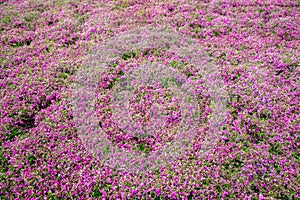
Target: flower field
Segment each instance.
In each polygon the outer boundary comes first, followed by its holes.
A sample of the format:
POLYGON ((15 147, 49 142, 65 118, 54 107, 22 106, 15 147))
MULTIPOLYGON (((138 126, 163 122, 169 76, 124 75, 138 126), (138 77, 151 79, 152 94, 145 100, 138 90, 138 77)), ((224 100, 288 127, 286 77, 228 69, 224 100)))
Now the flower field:
POLYGON ((300 0, 150 0, 146 1, 128 0, 27 0, 0 0, 0 199, 186 199, 300 199, 300 164, 299 160, 300 104, 300 0))

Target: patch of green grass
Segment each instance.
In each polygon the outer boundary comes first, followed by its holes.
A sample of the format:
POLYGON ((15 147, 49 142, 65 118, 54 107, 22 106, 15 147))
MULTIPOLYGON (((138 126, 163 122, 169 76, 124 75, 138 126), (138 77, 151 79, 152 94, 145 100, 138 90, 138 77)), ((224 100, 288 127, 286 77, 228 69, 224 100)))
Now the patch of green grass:
MULTIPOLYGON (((272 29, 273 30, 270 30, 271 33, 275 35, 276 33, 276 31, 272 29)), ((279 47, 279 44, 277 44, 276 43, 276 48, 277 46, 278 45, 279 47)))
POLYGON ((56 0, 52 3, 54 3, 54 5, 59 7, 60 6, 64 4, 64 1, 60 0, 56 0))
POLYGON ((159 175, 160 174, 160 170, 158 169, 155 170, 156 175, 159 175))
POLYGON ((161 200, 162 198, 162 196, 161 195, 157 196, 156 196, 154 192, 149 193, 151 192, 148 193, 151 195, 152 199, 157 200, 161 200))
POLYGON ((290 55, 286 55, 284 59, 283 60, 284 63, 291 63, 292 60, 290 55))

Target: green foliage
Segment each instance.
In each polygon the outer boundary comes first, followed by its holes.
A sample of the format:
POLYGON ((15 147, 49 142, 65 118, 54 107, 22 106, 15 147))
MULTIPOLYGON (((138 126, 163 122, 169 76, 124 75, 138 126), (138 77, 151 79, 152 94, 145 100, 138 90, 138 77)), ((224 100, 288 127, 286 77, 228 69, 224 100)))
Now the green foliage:
POLYGON ((47 198, 49 200, 57 200, 57 198, 55 194, 54 194, 50 191, 49 193, 48 191, 47 198))
POLYGON ((242 98, 240 95, 236 94, 230 94, 229 98, 229 102, 231 102, 235 101, 239 103, 241 102, 242 98))
POLYGON ((26 135, 26 131, 25 133, 22 129, 14 127, 15 126, 10 126, 6 129, 9 130, 10 133, 7 135, 6 136, 8 140, 12 141, 15 139, 13 138, 19 137, 25 135, 26 135))
POLYGON ((112 82, 108 84, 107 89, 111 89, 114 85, 114 83, 112 82))
POLYGON ((276 169, 277 174, 279 174, 281 170, 281 169, 280 165, 276 164, 274 164, 274 168, 276 169))
POLYGON ((118 73, 119 77, 120 76, 124 75, 124 73, 121 69, 118 73))
POLYGON ((189 71, 187 71, 184 73, 188 78, 192 76, 192 73, 189 71))
POLYGON ((163 199, 161 195, 157 196, 153 199, 156 200, 162 200, 163 199))
POLYGON ((226 30, 226 33, 229 34, 232 30, 231 26, 230 28, 229 26, 226 30))
POLYGON ((216 187, 216 191, 217 190, 220 195, 222 191, 222 189, 218 184, 216 187))
POLYGON ((243 145, 241 148, 242 151, 246 153, 248 153, 250 151, 247 146, 243 145))
POLYGON ((148 153, 150 149, 145 147, 145 145, 143 144, 138 144, 137 150, 138 150, 144 153, 148 153))
POLYGON ((193 30, 194 33, 195 31, 196 36, 194 37, 199 38, 199 36, 198 36, 200 28, 202 28, 202 26, 201 25, 193 24, 189 24, 189 28, 190 26, 193 30))
POLYGON ((220 36, 221 35, 218 31, 214 30, 214 32, 213 30, 214 36, 220 36))
MULTIPOLYGON (((2 173, 6 173, 9 167, 9 165, 8 160, 4 157, 3 152, 3 147, 0 146, 0 176, 2 176, 2 173)), ((2 178, 3 177, 0 177, 0 183, 2 178)))
POLYGON ((165 78, 161 80, 161 86, 164 88, 168 88, 172 86, 172 85, 176 85, 176 81, 177 79, 173 77, 165 77, 165 78))
POLYGON ((208 16, 207 20, 210 21, 212 21, 214 18, 215 17, 211 15, 209 16, 208 16))
POLYGON ((10 15, 6 15, 1 21, 3 22, 1 23, 6 23, 7 24, 11 23, 11 16, 10 15))
POLYGON ((283 144, 277 143, 274 144, 270 143, 270 145, 269 152, 275 155, 279 155, 283 154, 282 145, 283 144))
POLYGON ((95 187, 94 185, 91 195, 91 197, 98 198, 102 197, 102 193, 99 191, 103 189, 106 191, 112 190, 110 189, 112 188, 111 184, 107 183, 102 184, 102 185, 99 183, 97 183, 95 187))
POLYGON ((206 178, 206 179, 203 180, 203 184, 206 186, 208 186, 211 182, 211 180, 206 178))
POLYGON ((37 17, 38 14, 36 13, 25 13, 23 17, 23 18, 26 22, 30 22, 34 21, 37 17))
POLYGON ((259 8, 258 11, 260 13, 264 12, 264 9, 259 8))
POLYGON ((260 189, 259 191, 259 188, 254 185, 254 183, 251 183, 249 187, 250 191, 251 190, 255 193, 259 193, 260 189))
POLYGON ((74 18, 80 22, 80 23, 84 23, 88 18, 89 20, 89 15, 88 14, 84 15, 81 15, 76 13, 75 15, 74 13, 74 18))
POLYGON ((27 40, 23 41, 17 41, 13 43, 12 43, 9 45, 15 48, 21 47, 25 45, 30 45, 32 41, 33 40, 27 40))
POLYGON ((189 160, 195 160, 197 158, 193 155, 192 154, 189 158, 189 160))
POLYGON ((122 59, 127 60, 131 59, 137 56, 139 52, 140 51, 135 51, 137 52, 130 52, 122 54, 121 57, 122 59))
POLYGON ((185 65, 186 67, 186 63, 174 60, 172 60, 168 63, 168 67, 169 66, 175 69, 182 69, 185 65))
POLYGON ((123 1, 119 1, 119 3, 113 7, 112 8, 112 9, 116 9, 120 11, 129 7, 131 4, 125 0, 121 0, 123 1))
POLYGON ((58 77, 58 78, 63 79, 67 79, 69 75, 68 73, 63 72, 59 74, 58 77))
POLYGON ((242 161, 239 156, 236 156, 236 158, 233 158, 229 160, 230 161, 224 164, 223 165, 226 170, 230 170, 231 172, 235 171, 239 171, 241 167, 242 167, 244 163, 242 161))
POLYGON ((252 138, 257 142, 261 142, 265 141, 266 137, 266 134, 263 132, 259 130, 260 131, 255 132, 252 134, 252 138))
POLYGON ((34 165, 35 164, 36 158, 34 155, 31 155, 27 157, 27 159, 30 164, 30 165, 34 165))
POLYGON ((72 38, 71 40, 67 40, 64 44, 64 46, 68 47, 72 45, 75 45, 77 40, 80 38, 77 37, 72 38))
POLYGON ((298 161, 299 161, 300 155, 299 153, 293 152, 292 151, 292 156, 298 161))
POLYGON ((102 197, 102 193, 99 191, 103 188, 102 187, 98 185, 95 187, 94 188, 92 192, 91 197, 97 198, 102 197))
POLYGON ((152 199, 155 200, 160 200, 164 198, 160 195, 158 196, 156 196, 154 192, 151 192, 150 194, 152 199))

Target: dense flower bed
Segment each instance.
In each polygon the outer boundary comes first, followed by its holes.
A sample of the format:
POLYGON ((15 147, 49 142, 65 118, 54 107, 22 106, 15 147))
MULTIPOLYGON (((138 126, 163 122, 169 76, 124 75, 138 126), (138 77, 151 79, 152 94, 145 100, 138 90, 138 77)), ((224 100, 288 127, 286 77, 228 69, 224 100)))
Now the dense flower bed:
MULTIPOLYGON (((0 5, 1 26, 0 71, 0 109, 0 195, 1 199, 91 199, 95 198, 112 199, 216 199, 220 198, 257 199, 300 199, 299 176, 299 128, 300 110, 299 105, 300 13, 298 0, 273 0, 261 1, 257 0, 203 1, 182 0, 178 1, 136 1, 132 0, 114 1, 64 1, 60 0, 46 1, 9 1, 1 0, 0 5), (228 94, 226 125, 224 126, 217 144, 205 157, 201 157, 197 152, 201 143, 201 137, 195 139, 189 152, 182 157, 154 171, 138 174, 113 169, 100 163, 88 152, 78 134, 73 122, 72 97, 72 84, 77 71, 81 69, 86 58, 101 42, 125 31, 146 26, 166 25, 184 36, 195 38, 217 65, 225 84, 228 94)), ((125 54, 117 64, 121 69, 133 63, 140 63, 144 60, 161 60, 170 65, 179 65, 174 57, 149 51, 146 56, 142 54, 131 57, 125 54)), ((164 137, 141 141, 130 137, 128 144, 136 144, 138 149, 143 151, 150 147, 147 142, 157 146, 165 144, 164 137)), ((210 101, 203 93, 203 127, 200 132, 205 132, 205 117, 209 116, 210 108, 205 106, 210 101)), ((139 88, 146 94, 149 88, 139 88)), ((113 87, 107 83, 106 87, 113 87)), ((143 106, 139 100, 138 105, 143 106)))

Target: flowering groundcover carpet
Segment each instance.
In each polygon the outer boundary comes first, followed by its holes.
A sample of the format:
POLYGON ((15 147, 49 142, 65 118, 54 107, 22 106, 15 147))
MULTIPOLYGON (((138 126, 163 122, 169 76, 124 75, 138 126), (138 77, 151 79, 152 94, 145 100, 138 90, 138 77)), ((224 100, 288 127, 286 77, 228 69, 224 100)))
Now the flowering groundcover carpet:
POLYGON ((299 160, 300 97, 299 93, 300 23, 300 0, 227 0, 138 1, 134 0, 96 1, 80 0, 31 0, 27 1, 9 0, 0 0, 0 65, 0 199, 252 199, 300 199, 299 160))

